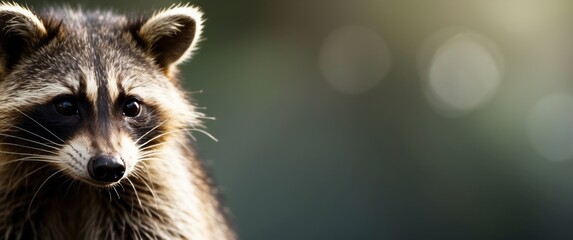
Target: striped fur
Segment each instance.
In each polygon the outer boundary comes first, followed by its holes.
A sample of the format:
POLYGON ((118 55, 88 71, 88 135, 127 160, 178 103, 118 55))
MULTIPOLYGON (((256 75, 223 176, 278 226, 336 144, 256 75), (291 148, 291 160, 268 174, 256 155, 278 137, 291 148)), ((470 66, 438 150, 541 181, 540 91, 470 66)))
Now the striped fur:
POLYGON ((13 3, 2 3, 0 10, 0 239, 235 239, 210 179, 201 162, 197 159, 188 136, 190 130, 202 131, 201 120, 206 117, 197 110, 180 86, 176 66, 191 56, 201 35, 202 25, 201 14, 198 9, 187 5, 179 5, 160 11, 149 17, 132 19, 105 11, 88 12, 67 8, 53 8, 35 12, 13 3), (117 155, 125 162, 127 174, 120 181, 109 184, 102 184, 91 180, 87 171, 87 161, 100 153, 117 155), (73 116, 61 116, 55 111, 54 104, 63 98, 69 99, 77 104, 78 114, 73 116), (136 99, 142 106, 140 114, 134 118, 122 115, 123 104, 130 99, 136 99))

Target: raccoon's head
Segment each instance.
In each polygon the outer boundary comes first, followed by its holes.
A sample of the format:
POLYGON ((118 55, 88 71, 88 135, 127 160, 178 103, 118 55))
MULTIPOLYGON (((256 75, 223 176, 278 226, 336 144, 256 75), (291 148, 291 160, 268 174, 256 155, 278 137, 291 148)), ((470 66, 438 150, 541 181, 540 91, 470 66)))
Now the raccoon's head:
POLYGON ((16 4, 2 3, 0 7, 0 114, 0 161, 33 162, 50 167, 53 172, 61 172, 68 176, 96 186, 110 186, 129 176, 139 163, 153 158, 159 148, 173 135, 184 133, 187 128, 198 123, 199 115, 187 99, 176 78, 176 66, 191 55, 200 37, 202 25, 201 14, 196 8, 188 6, 176 6, 159 12, 147 18, 130 19, 107 12, 85 12, 69 9, 53 9, 43 12, 35 13, 16 4))

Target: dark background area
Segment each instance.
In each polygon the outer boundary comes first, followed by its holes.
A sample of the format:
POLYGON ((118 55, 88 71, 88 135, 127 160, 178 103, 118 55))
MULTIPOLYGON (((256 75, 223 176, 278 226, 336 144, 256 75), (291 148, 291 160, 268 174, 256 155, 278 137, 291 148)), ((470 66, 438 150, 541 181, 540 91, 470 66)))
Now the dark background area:
MULTIPOLYGON (((573 106, 572 87, 573 4, 569 1, 502 0, 498 1, 416 0, 387 1, 381 0, 333 0, 295 1, 273 0, 213 1, 198 0, 191 2, 205 10, 205 40, 193 58, 182 66, 183 83, 207 114, 218 119, 206 122, 210 133, 219 139, 217 143, 202 135, 197 135, 199 150, 210 166, 232 212, 232 218, 242 239, 565 239, 573 239, 573 106)), ((64 1, 73 7, 111 9, 119 13, 148 12, 170 6, 173 1, 64 1)), ((62 4, 50 1, 28 1, 32 8, 62 4)))

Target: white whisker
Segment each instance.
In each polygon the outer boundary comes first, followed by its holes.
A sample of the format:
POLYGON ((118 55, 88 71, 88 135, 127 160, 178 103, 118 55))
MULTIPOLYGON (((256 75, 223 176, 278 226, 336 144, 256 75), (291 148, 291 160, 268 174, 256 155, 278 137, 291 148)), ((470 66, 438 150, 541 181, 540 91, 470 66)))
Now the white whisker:
MULTIPOLYGON (((219 140, 209 133, 207 131, 193 127, 187 130, 194 131, 202 133, 210 138, 216 142, 219 142, 219 140)), ((194 138, 191 133, 187 133, 193 138, 194 138)))
POLYGON ((40 123, 34 119, 23 112, 16 108, 14 108, 14 109, 28 118, 34 122, 49 133, 55 137, 59 140, 64 144, 68 145, 69 146, 77 152, 80 152, 71 145, 66 142, 55 134, 40 123))
POLYGON ((27 156, 31 156, 46 157, 45 155, 41 155, 32 153, 13 152, 8 151, 4 151, 0 150, 0 153, 16 155, 27 156))
MULTIPOLYGON (((138 178, 149 190, 153 197, 155 202, 155 205, 158 206, 158 198, 154 190, 147 184, 146 179, 139 175, 139 172, 135 171, 137 172, 134 172, 134 177, 138 178)), ((143 170, 142 172, 144 172, 143 170)))
POLYGON ((159 134, 156 136, 150 139, 144 143, 139 145, 139 147, 143 147, 144 146, 150 142, 166 135, 174 133, 186 131, 184 129, 180 129, 178 130, 169 131, 159 134))
POLYGON ((156 150, 152 151, 144 152, 143 154, 139 155, 139 159, 144 159, 150 157, 158 157, 160 156, 165 152, 161 151, 157 151, 156 150))
POLYGON ((125 178, 131 185, 133 190, 134 190, 135 195, 141 208, 143 208, 143 206, 140 198, 139 197, 139 196, 134 184, 133 183, 129 178, 125 178))
MULTIPOLYGON (((7 134, 3 133, 0 133, 0 136, 3 136, 18 139, 26 141, 40 145, 45 146, 51 148, 55 150, 60 150, 55 146, 51 146, 51 145, 39 142, 25 138, 24 138, 17 136, 7 134)), ((64 146, 62 145, 57 145, 60 146, 64 146)))
POLYGON ((0 145, 14 146, 19 147, 35 150, 41 151, 49 153, 56 155, 59 153, 52 151, 44 149, 33 147, 25 145, 20 144, 8 143, 0 143, 0 145))
POLYGON ((24 131, 40 138, 46 141, 48 141, 48 142, 57 146, 62 146, 65 144, 60 144, 53 141, 36 133, 33 132, 17 126, 14 126, 14 128, 24 131))
POLYGON ((116 186, 112 186, 112 188, 115 192, 118 198, 119 201, 121 199, 120 195, 115 187, 116 186))
POLYGON ((22 114, 34 122, 45 130, 49 133, 55 137, 63 143, 65 143, 65 141, 63 140, 51 131, 45 127, 37 121, 28 115, 16 108, 15 109, 15 110, 22 114))
POLYGON ((140 142, 139 141, 149 134, 150 133, 159 127, 167 121, 168 120, 165 120, 163 121, 156 126, 151 129, 144 134, 135 141, 136 144, 140 142))
POLYGON ((58 163, 59 161, 58 159, 54 158, 49 158, 37 156, 29 156, 27 157, 23 157, 0 163, 0 166, 9 165, 9 164, 27 162, 39 162, 54 163, 58 163))
POLYGON ((147 150, 148 149, 153 148, 166 144, 166 142, 161 142, 147 146, 144 147, 139 150, 142 151, 142 152, 147 150))
POLYGON ((198 116, 197 118, 201 119, 210 120, 216 120, 216 118, 214 117, 198 116))
POLYGON ((29 204, 28 209, 28 217, 31 217, 31 211, 30 213, 31 207, 32 205, 34 200, 41 189, 49 180, 50 179, 57 174, 63 171, 64 170, 58 170, 45 179, 36 191, 33 196, 29 204))

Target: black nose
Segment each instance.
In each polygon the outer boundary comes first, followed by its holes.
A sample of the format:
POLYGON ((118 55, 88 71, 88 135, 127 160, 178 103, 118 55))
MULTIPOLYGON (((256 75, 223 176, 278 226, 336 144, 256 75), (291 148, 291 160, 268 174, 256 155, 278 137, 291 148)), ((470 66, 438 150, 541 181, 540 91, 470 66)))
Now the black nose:
POLYGON ((90 159, 88 163, 88 172, 91 178, 96 181, 101 182, 108 183, 115 182, 121 179, 125 172, 125 166, 122 160, 112 156, 105 155, 101 155, 90 159))

